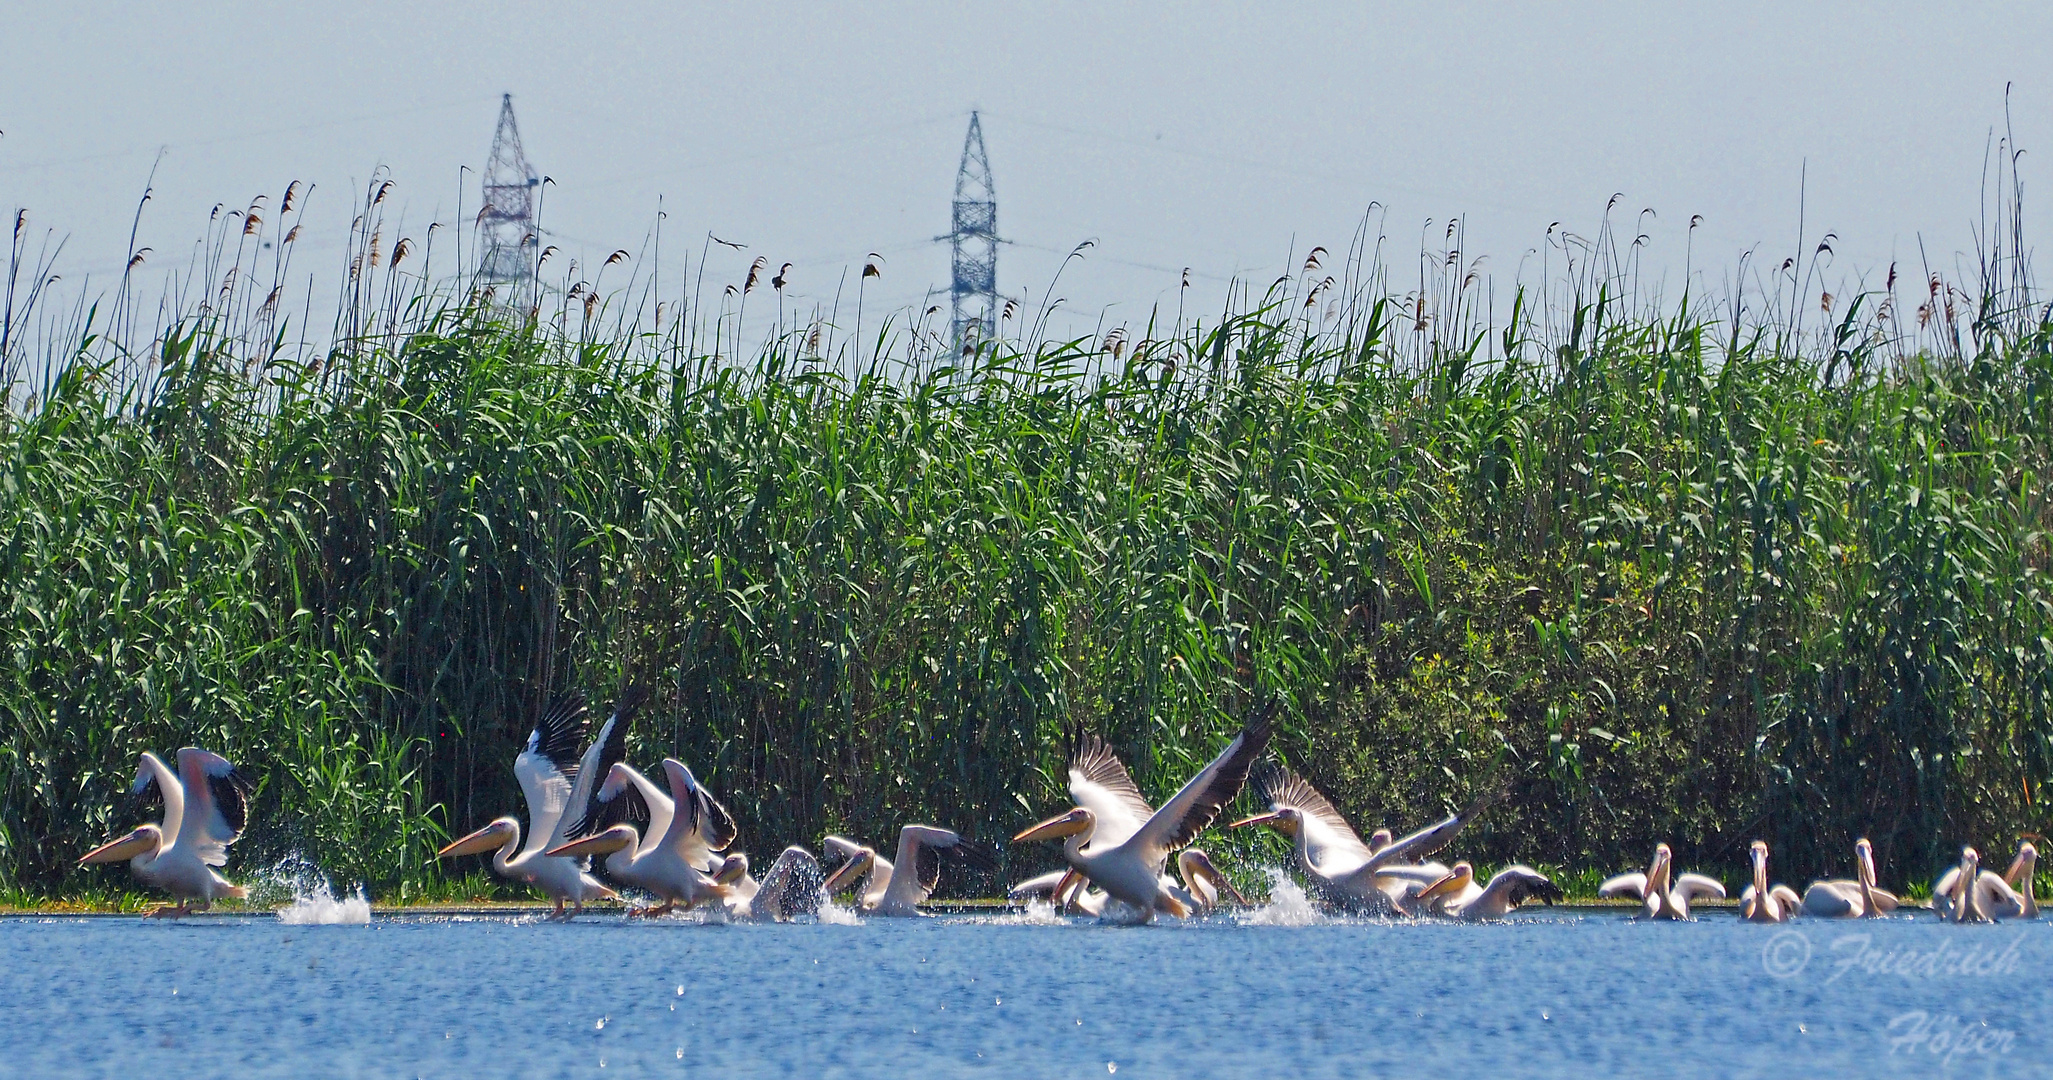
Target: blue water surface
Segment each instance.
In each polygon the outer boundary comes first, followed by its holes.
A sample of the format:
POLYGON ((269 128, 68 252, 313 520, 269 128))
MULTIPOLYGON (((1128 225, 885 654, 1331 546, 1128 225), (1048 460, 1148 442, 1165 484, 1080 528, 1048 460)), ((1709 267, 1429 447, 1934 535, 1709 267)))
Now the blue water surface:
POLYGON ((563 926, 526 917, 378 918, 368 926, 288 926, 266 917, 202 917, 181 922, 17 917, 0 921, 0 1074, 23 1077, 474 1077, 701 1076, 913 1077, 1573 1076, 1630 1071, 1665 1077, 1787 1075, 2047 1076, 2046 1022, 2053 1017, 2053 929, 2040 922, 1956 928, 1927 916, 1758 928, 1717 912, 1691 924, 1648 924, 1605 913, 1544 912, 1497 925, 1320 920, 1312 925, 1257 925, 1236 917, 1143 927, 960 916, 841 925, 704 925, 677 919, 646 923, 600 914, 563 926))

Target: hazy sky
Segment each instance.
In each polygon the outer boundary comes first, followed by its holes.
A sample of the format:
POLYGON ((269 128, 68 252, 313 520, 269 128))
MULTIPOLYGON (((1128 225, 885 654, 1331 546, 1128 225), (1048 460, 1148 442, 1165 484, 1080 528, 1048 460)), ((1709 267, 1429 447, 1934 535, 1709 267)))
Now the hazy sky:
POLYGON ((1778 262, 1796 246, 1800 176, 1808 163, 1807 232, 1839 234, 1837 269, 1879 275, 1893 257, 1915 262, 1920 235, 1936 263, 1969 248, 1990 129, 2002 130, 2006 81, 2029 192, 2053 151, 2053 3, 1945 4, 1211 5, 793 5, 348 3, 323 11, 223 0, 207 5, 19 4, 0 43, 0 205, 28 208, 32 227, 69 237, 61 269, 71 278, 119 273, 133 206, 162 150, 140 238, 164 265, 202 234, 208 209, 304 180, 318 184, 298 266, 332 274, 356 192, 377 166, 390 171, 412 233, 478 202, 475 173, 486 157, 502 90, 513 94, 529 158, 549 178, 542 224, 567 251, 639 250, 663 199, 666 274, 710 232, 749 245, 714 262, 708 280, 738 280, 752 256, 794 263, 793 295, 823 297, 873 249, 889 260, 872 299, 910 305, 947 280, 948 206, 969 109, 981 108, 999 202, 1001 291, 1037 302, 1063 252, 1087 237, 1100 244, 1060 279, 1074 319, 1138 320, 1192 268, 1194 304, 1216 306, 1226 278, 1266 283, 1315 243, 1341 249, 1372 200, 1385 204, 1392 250, 1415 254, 1425 222, 1465 217, 1469 248, 1502 283, 1556 220, 1588 233, 1615 191, 1625 220, 1649 206, 1655 263, 1679 269, 1688 218, 1703 214, 1693 261, 1723 272, 1749 247, 1778 262))

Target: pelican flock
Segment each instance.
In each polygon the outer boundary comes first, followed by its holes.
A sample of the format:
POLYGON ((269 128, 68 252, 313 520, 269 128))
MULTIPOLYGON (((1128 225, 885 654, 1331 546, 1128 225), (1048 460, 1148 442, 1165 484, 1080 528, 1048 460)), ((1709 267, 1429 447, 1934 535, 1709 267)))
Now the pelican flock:
MULTIPOLYGON (((822 838, 831 873, 802 845, 787 845, 759 880, 739 842, 737 820, 680 758, 661 758, 659 783, 626 761, 632 723, 647 693, 630 686, 587 743, 585 699, 574 692, 550 700, 512 766, 526 803, 527 821, 504 815, 442 847, 438 859, 488 854, 494 874, 528 885, 554 902, 550 918, 568 920, 596 901, 622 899, 615 886, 651 900, 627 907, 630 919, 695 911, 710 919, 782 922, 818 916, 833 898, 846 895, 857 915, 919 917, 947 874, 989 875, 999 864, 988 846, 946 827, 911 823, 901 828, 892 855, 836 834, 822 838)), ((1018 882, 1007 893, 1014 902, 1044 901, 1060 913, 1127 922, 1200 917, 1251 902, 1195 841, 1248 786, 1267 810, 1231 823, 1230 830, 1263 826, 1289 841, 1291 861, 1318 906, 1337 915, 1477 921, 1502 919, 1526 903, 1564 901, 1563 889, 1538 869, 1513 863, 1481 882, 1472 862, 1435 860, 1496 798, 1491 794, 1401 837, 1379 825, 1365 841, 1330 798, 1268 753, 1276 705, 1263 706, 1159 808, 1152 804, 1107 740, 1079 729, 1071 738, 1066 787, 1072 807, 1017 833, 1012 843, 1060 842, 1061 867, 1018 882)), ((237 766, 212 751, 188 746, 177 752, 175 769, 151 752, 142 752, 129 794, 129 813, 161 801, 163 814, 83 854, 80 866, 127 862, 136 881, 173 897, 149 917, 181 917, 248 894, 219 872, 246 826, 254 784, 237 766)), ((1910 908, 1877 882, 1873 845, 1863 836, 1855 841, 1853 877, 1812 881, 1802 894, 1769 878, 1769 845, 1757 839, 1747 848, 1751 877, 1735 908, 1742 921, 1777 924, 1797 918, 1877 918, 1910 908)), ((1929 911, 1954 924, 2038 918, 2036 846, 2026 841, 2002 874, 1986 869, 1972 846, 1932 885, 1929 911)), ((1657 842, 1648 867, 1603 880, 1598 896, 1636 900, 1636 917, 1683 922, 1727 893, 1714 877, 1676 871, 1673 848, 1657 842)))

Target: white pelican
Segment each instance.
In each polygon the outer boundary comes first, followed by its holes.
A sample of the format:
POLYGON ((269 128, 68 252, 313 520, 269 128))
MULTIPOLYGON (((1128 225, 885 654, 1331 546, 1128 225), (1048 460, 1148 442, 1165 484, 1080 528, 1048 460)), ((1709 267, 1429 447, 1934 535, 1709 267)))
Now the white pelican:
POLYGON ((1609 878, 1599 886, 1598 895, 1607 898, 1629 895, 1642 899, 1645 905, 1644 918, 1690 921, 1689 905, 1694 901, 1704 899, 1725 899, 1726 893, 1722 884, 1708 877, 1692 873, 1672 875, 1672 850, 1664 843, 1658 843, 1651 864, 1645 873, 1633 872, 1609 878))
POLYGON ((1900 902, 1894 894, 1877 888, 1871 844, 1864 836, 1855 842, 1856 879, 1818 880, 1808 886, 1803 896, 1804 914, 1830 918, 1852 918, 1877 917, 1896 910, 1900 902))
POLYGON ((1337 809, 1308 782, 1282 767, 1264 768, 1254 780, 1272 810, 1234 823, 1233 828, 1264 824, 1291 838, 1297 861, 1322 901, 1347 912, 1377 915, 1410 914, 1419 894, 1447 876, 1449 868, 1435 864, 1414 865, 1411 861, 1444 848, 1468 822, 1494 799, 1482 798, 1458 813, 1400 839, 1390 840, 1385 830, 1379 830, 1380 849, 1365 845, 1337 809))
POLYGON ((2003 876, 2005 882, 2016 890, 2019 898, 2019 909, 2012 917, 2034 919, 2040 916, 2035 894, 2036 847, 2028 841, 2021 843, 2018 854, 2003 876))
MULTIPOLYGON (((1164 881, 1164 887, 1193 910, 1203 913, 1214 911, 1220 906, 1222 894, 1241 907, 1250 906, 1248 901, 1201 849, 1187 848, 1177 856, 1180 882, 1164 881)), ((1059 910, 1091 916, 1101 916, 1110 895, 1099 889, 1089 888, 1089 882, 1072 868, 1049 872, 1019 883, 1008 890, 1008 897, 1015 900, 1046 899, 1059 910)))
POLYGON ((1778 884, 1771 886, 1768 881, 1767 866, 1769 850, 1765 841, 1755 840, 1750 844, 1750 858, 1752 865, 1752 882, 1740 895, 1739 904, 1741 916, 1746 921, 1764 923, 1783 923, 1803 911, 1803 901, 1789 886, 1778 884))
POLYGON ((1191 906, 1163 885, 1162 876, 1168 855, 1190 843, 1240 791, 1254 762, 1267 745, 1276 704, 1272 701, 1205 767, 1127 837, 1117 842, 1097 842, 1096 835, 1101 826, 1097 806, 1112 809, 1106 824, 1115 833, 1146 805, 1116 757, 1117 777, 1104 770, 1094 772, 1082 755, 1087 743, 1071 763, 1071 792, 1081 806, 1027 829, 1014 837, 1014 843, 1066 838, 1062 856, 1073 869, 1139 913, 1143 922, 1159 911, 1184 918, 1193 912, 1191 906), (1080 771, 1088 782, 1078 784, 1080 771))
POLYGON ((854 898, 857 911, 871 910, 882 902, 894 870, 894 864, 878 855, 873 849, 845 837, 830 834, 823 839, 823 849, 832 858, 841 862, 828 881, 827 896, 831 897, 850 887, 855 874, 861 873, 866 875, 854 898), (860 858, 866 867, 861 871, 851 871, 850 866, 860 858))
POLYGON ((735 918, 787 922, 803 915, 817 915, 825 899, 823 876, 818 860, 804 846, 792 845, 785 849, 760 881, 749 873, 749 861, 745 853, 730 854, 714 876, 715 881, 730 888, 726 903, 730 914, 735 918))
POLYGON ((576 857, 605 854, 604 869, 618 881, 653 893, 663 901, 659 906, 630 912, 634 916, 657 917, 682 907, 731 901, 734 890, 714 877, 727 862, 714 852, 732 842, 737 834, 731 815, 695 779, 686 765, 674 758, 664 758, 662 765, 670 791, 666 794, 625 762, 615 762, 592 799, 593 810, 586 815, 588 824, 606 824, 599 832, 552 848, 548 855, 576 857))
MULTIPOLYGON (((1979 868, 1979 856, 1972 847, 1963 849, 1961 863, 1941 876, 1933 887, 1932 907, 1944 919, 1955 922, 1985 922, 2008 918, 2037 916, 2035 899, 2028 904, 2025 896, 2012 889, 2004 877, 1979 868)), ((2031 861, 2035 863, 2036 854, 2034 849, 2031 861)), ((2011 870, 2019 869, 2015 860, 2011 870)), ((2024 861, 2022 850, 2018 861, 2024 861)))
POLYGON ((1530 899, 1538 899, 1550 906, 1564 895, 1561 889, 1536 870, 1520 864, 1509 866, 1495 874, 1485 887, 1475 884, 1471 863, 1459 861, 1445 877, 1421 892, 1417 900, 1431 913, 1468 921, 1497 920, 1530 899))
POLYGON ((225 865, 228 848, 246 828, 247 797, 255 788, 229 761, 207 750, 189 747, 178 750, 176 774, 152 753, 143 752, 130 793, 131 806, 161 795, 165 807, 161 824, 146 824, 83 855, 80 865, 129 861, 132 873, 141 883, 169 892, 180 903, 151 911, 149 917, 182 917, 194 911, 206 911, 217 898, 245 898, 246 890, 225 880, 214 868, 225 865))
POLYGON ((874 849, 858 845, 853 854, 823 885, 824 894, 830 897, 849 887, 860 877, 868 878, 858 900, 859 912, 888 917, 906 917, 924 915, 918 908, 937 887, 942 859, 957 860, 982 870, 995 869, 995 861, 979 847, 947 829, 915 824, 901 827, 895 867, 878 857, 874 849))
MULTIPOLYGON (((531 884, 555 900, 553 918, 565 918, 564 903, 574 903, 573 917, 590 901, 618 896, 588 873, 588 859, 546 854, 562 842, 568 810, 587 804, 589 788, 606 769, 599 761, 610 743, 619 745, 613 730, 625 728, 623 713, 617 709, 580 761, 575 752, 583 732, 585 707, 581 693, 558 697, 537 723, 523 752, 516 757, 514 772, 522 788, 529 815, 528 845, 516 855, 522 841, 519 819, 506 815, 440 849, 438 858, 493 852, 492 867, 500 876, 531 884)), ((630 714, 636 698, 632 692, 621 703, 630 714)))

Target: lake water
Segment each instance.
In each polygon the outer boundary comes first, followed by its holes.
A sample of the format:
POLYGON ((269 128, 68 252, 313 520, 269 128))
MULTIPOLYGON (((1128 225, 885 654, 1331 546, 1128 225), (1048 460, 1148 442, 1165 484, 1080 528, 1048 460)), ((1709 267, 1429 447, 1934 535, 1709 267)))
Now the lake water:
POLYGON ((369 925, 288 925, 270 917, 200 917, 176 924, 112 918, 0 918, 0 1075, 27 1077, 931 1076, 1062 1077, 1581 1075, 1624 1070, 1665 1077, 1781 1074, 1811 1064, 1820 1075, 2044 1076, 2053 1008, 2053 927, 2043 922, 1955 928, 1924 915, 1875 922, 1756 927, 1715 912, 1692 924, 1635 923, 1614 912, 1532 912, 1497 926, 1326 920, 1284 907, 1187 923, 1128 928, 1068 919, 960 916, 838 924, 704 925, 679 919, 633 924, 609 913, 558 926, 530 917, 375 918, 369 925))

